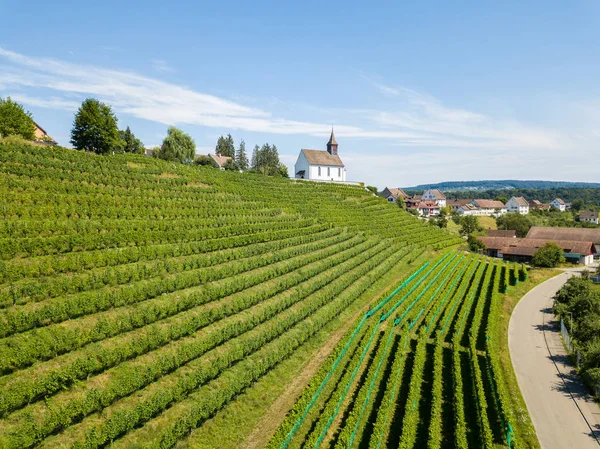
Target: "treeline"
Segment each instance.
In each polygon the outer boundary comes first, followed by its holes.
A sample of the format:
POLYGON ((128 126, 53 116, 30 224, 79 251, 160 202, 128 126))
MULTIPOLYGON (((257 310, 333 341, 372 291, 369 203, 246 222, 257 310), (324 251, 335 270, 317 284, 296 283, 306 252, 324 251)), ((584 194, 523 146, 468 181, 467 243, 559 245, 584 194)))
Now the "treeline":
POLYGON ((560 198, 566 202, 574 202, 580 199, 585 206, 594 206, 600 210, 600 188, 563 187, 565 188, 537 189, 530 188, 502 189, 492 189, 483 191, 475 190, 471 190, 449 191, 445 193, 447 198, 466 199, 476 198, 485 199, 506 198, 522 196, 529 201, 536 199, 543 203, 548 203, 556 198, 560 198))
POLYGON ((600 183, 582 182, 554 181, 530 180, 482 180, 478 181, 452 181, 433 184, 424 184, 404 189, 405 191, 409 190, 414 191, 433 189, 439 189, 443 191, 456 191, 461 190, 478 191, 500 189, 500 190, 521 189, 545 189, 568 188, 582 187, 583 188, 600 188, 600 183))
MULTIPOLYGON (((224 169, 228 170, 257 173, 265 175, 288 177, 288 171, 286 166, 280 162, 277 146, 266 143, 261 146, 255 144, 250 161, 248 158, 245 141, 241 140, 237 150, 232 136, 229 134, 226 136, 220 136, 217 141, 215 151, 215 155, 232 158, 223 165, 224 169)), ((200 165, 204 165, 218 167, 216 162, 211 156, 199 156, 196 162, 200 165)))

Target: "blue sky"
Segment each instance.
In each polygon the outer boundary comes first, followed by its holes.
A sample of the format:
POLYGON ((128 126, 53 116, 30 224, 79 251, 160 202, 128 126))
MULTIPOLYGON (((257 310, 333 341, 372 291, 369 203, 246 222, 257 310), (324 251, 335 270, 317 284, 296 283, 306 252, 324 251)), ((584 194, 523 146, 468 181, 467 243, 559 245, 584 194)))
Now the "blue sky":
POLYGON ((73 115, 83 98, 93 96, 112 105, 122 127, 129 125, 147 146, 159 145, 169 125, 181 127, 195 139, 198 154, 212 152, 219 134, 231 133, 236 142, 244 138, 248 148, 267 142, 276 144, 291 173, 300 148, 324 148, 333 125, 349 178, 378 186, 403 186, 449 180, 496 179, 533 179, 599 181, 600 175, 596 162, 600 137, 600 3, 595 1, 419 2, 281 2, 152 2, 34 2, 0 1, 0 97, 9 95, 24 104, 40 125, 62 144, 68 145, 73 115))

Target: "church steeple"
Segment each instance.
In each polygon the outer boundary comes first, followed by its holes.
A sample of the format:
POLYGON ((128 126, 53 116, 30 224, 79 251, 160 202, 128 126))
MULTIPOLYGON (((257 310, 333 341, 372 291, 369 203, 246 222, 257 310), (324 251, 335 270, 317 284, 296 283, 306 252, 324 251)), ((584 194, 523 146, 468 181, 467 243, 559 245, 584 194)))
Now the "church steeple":
POLYGON ((328 143, 327 144, 327 151, 332 155, 337 156, 338 154, 338 144, 335 138, 333 130, 333 126, 332 128, 331 135, 328 143))

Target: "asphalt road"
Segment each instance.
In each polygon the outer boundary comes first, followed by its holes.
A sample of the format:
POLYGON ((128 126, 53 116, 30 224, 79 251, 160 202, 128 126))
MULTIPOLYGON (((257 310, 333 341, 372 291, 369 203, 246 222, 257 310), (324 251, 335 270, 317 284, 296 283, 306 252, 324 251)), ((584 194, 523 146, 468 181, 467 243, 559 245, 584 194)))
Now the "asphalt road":
POLYGON ((600 445, 600 408, 593 401, 568 361, 560 336, 560 328, 551 311, 554 295, 573 273, 569 271, 552 278, 537 286, 525 295, 515 307, 509 323, 509 350, 519 386, 543 449, 597 449, 600 445))

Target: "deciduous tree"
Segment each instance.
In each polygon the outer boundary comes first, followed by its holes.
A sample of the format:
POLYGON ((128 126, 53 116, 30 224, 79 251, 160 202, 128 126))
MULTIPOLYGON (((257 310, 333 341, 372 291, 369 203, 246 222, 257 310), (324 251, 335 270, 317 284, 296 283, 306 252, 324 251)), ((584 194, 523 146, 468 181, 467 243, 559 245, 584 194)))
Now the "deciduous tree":
POLYGON ((85 99, 76 113, 71 134, 71 142, 76 150, 80 150, 91 151, 98 154, 106 154, 114 151, 118 151, 121 141, 117 124, 117 119, 110 106, 107 105, 94 98, 85 99))
POLYGON ((156 157, 170 161, 185 163, 190 163, 194 161, 195 157, 195 144, 192 138, 187 134, 178 128, 171 126, 168 130, 167 135, 164 140, 156 157))
POLYGON ((32 141, 35 137, 35 127, 30 112, 26 111, 21 104, 13 101, 9 97, 5 99, 0 98, 0 137, 5 137, 11 135, 16 135, 24 138, 32 141))

